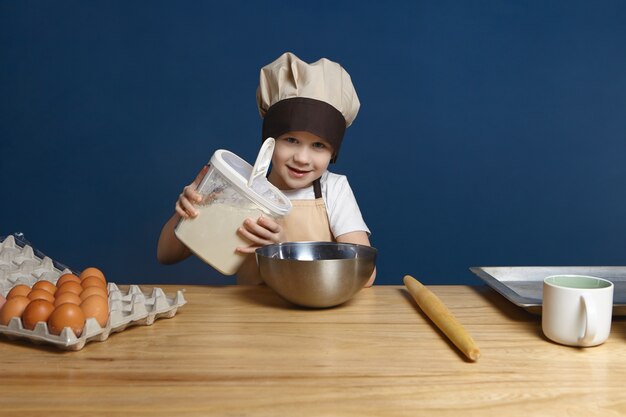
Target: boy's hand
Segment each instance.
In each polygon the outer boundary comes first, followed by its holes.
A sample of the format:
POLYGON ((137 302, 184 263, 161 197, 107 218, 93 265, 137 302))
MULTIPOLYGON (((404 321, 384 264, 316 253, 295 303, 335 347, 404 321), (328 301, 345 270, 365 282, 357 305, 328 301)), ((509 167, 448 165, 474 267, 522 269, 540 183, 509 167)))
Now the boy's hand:
POLYGON ((183 191, 179 196, 175 206, 176 213, 177 213, 183 218, 193 218, 197 216, 199 212, 194 208, 194 203, 198 203, 202 201, 202 195, 195 191, 199 183, 201 182, 208 170, 208 166, 205 165, 198 174, 194 181, 190 184, 184 187, 183 191))
POLYGON ((251 245, 247 247, 240 247, 235 250, 240 253, 253 253, 257 248, 271 244, 280 242, 284 240, 283 237, 282 228, 275 220, 270 217, 265 216, 261 216, 255 221, 250 218, 246 219, 241 227, 237 231, 238 234, 251 242, 251 245))

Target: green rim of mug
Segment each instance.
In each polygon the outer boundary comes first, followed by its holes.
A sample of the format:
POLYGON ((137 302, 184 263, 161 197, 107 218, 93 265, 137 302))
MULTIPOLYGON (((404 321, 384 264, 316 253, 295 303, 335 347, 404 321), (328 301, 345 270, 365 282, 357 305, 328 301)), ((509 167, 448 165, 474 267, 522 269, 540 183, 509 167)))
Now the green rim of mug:
POLYGON ((598 289, 609 288, 614 285, 611 281, 601 278, 591 276, 577 275, 555 275, 544 278, 546 284, 561 288, 582 289, 598 289))

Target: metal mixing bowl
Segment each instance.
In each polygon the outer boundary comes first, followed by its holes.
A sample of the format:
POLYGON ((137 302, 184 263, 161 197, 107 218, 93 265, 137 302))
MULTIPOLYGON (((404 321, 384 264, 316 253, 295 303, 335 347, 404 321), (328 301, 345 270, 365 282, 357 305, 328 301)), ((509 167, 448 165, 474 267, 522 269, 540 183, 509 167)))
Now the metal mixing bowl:
POLYGON ((302 306, 313 307, 329 307, 338 305, 348 300, 364 287, 374 270, 377 250, 368 246, 346 243, 324 242, 288 242, 265 246, 256 250, 256 256, 260 271, 260 275, 267 285, 288 301, 302 306))

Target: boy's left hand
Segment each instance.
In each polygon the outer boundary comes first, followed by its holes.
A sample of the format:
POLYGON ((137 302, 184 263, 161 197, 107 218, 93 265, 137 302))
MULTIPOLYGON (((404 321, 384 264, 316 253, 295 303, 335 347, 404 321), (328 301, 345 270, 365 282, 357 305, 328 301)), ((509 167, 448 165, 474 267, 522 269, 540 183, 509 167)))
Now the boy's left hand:
POLYGON ((257 248, 271 244, 282 242, 283 238, 282 228, 275 220, 270 217, 264 216, 260 216, 256 221, 250 218, 246 219, 241 227, 237 230, 238 234, 251 242, 251 245, 247 247, 240 247, 235 250, 240 253, 254 253, 257 248))

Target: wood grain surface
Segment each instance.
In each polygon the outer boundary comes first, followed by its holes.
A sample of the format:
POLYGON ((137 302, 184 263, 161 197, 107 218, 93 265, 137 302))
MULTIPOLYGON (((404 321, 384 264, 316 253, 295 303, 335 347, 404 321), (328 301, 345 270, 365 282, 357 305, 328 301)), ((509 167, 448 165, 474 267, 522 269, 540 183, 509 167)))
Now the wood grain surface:
POLYGON ((540 318, 521 310, 487 287, 429 286, 481 346, 481 360, 474 363, 466 359, 419 309, 404 287, 378 286, 361 291, 353 300, 337 308, 321 310, 297 308, 281 299, 267 287, 244 287, 162 286, 168 295, 184 287, 187 303, 173 319, 160 319, 151 326, 136 326, 111 336, 106 342, 93 342, 77 353, 25 342, 0 338, 0 416, 42 416, 444 416, 626 416, 626 321, 615 317, 610 338, 604 345, 586 349, 561 346, 550 342, 541 334, 540 318))

